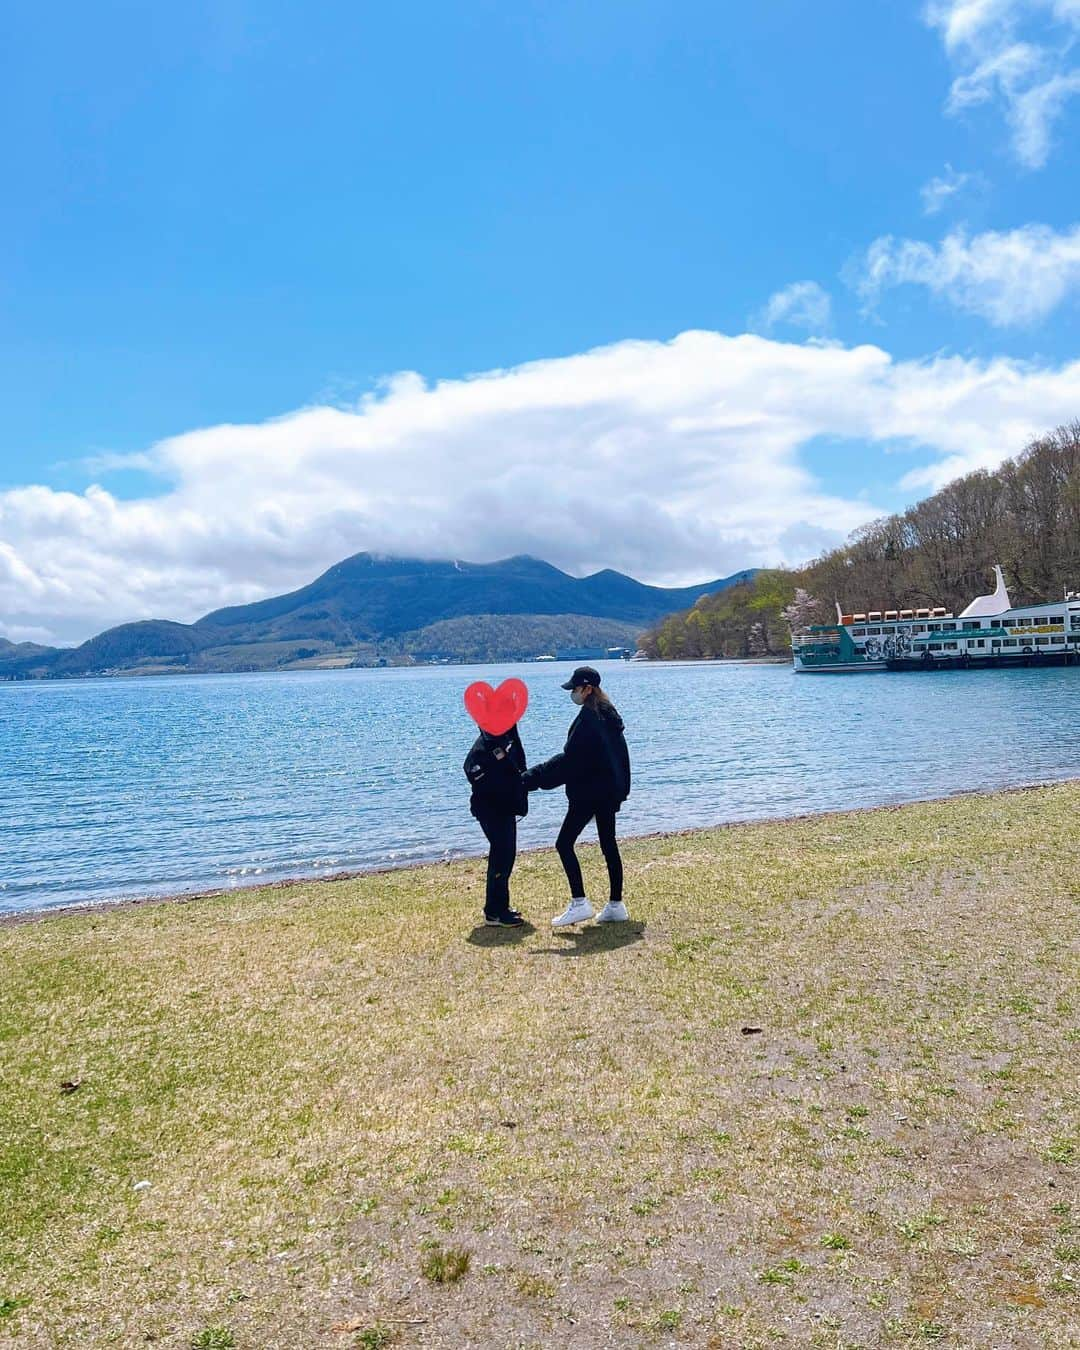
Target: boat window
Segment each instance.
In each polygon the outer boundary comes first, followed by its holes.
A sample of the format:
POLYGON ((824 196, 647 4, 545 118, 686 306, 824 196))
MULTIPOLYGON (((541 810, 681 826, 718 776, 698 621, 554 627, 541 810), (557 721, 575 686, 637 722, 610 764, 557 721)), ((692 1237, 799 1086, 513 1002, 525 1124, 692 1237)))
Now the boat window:
POLYGON ((941 650, 942 644, 939 642, 932 642, 928 644, 928 650, 941 650))
POLYGON ((866 630, 863 628, 853 629, 853 637, 861 637, 866 635, 866 630))
POLYGON ((935 623, 931 623, 927 625, 928 631, 934 632, 940 631, 941 625, 935 623))
POLYGON ((880 635, 882 630, 877 627, 871 627, 866 630, 867 635, 880 635))
POLYGON ((979 639, 974 641, 969 644, 980 648, 985 648, 985 639, 979 639))
POLYGON ((963 623, 963 628, 966 630, 979 630, 982 626, 981 621, 977 620, 970 620, 963 623))
POLYGON ((1003 646, 1014 647, 1018 645, 1018 639, 1014 638, 1008 638, 1003 640, 1003 646))
POLYGON ((1036 636, 1035 641, 1036 645, 1047 645, 1049 641, 1048 637, 1042 636, 1036 636))
POLYGON ((946 641, 943 645, 945 649, 957 649, 959 645, 957 641, 946 641))
POLYGON ((1064 616, 1052 616, 1046 621, 1052 624, 1060 624, 1064 623, 1064 616))
POLYGON ((991 644, 993 648, 997 648, 1001 646, 1001 639, 993 639, 991 644))
POLYGON ((1050 640, 1052 644, 1062 644, 1065 642, 1065 638, 1062 636, 1053 636, 1050 640))
MULTIPOLYGON (((926 631, 926 624, 915 624, 912 628, 912 633, 921 633, 926 631)), ((1077 626, 1080 626, 1079 622, 1077 626)))
POLYGON ((941 625, 942 631, 955 631, 956 627, 956 623, 944 623, 941 625))

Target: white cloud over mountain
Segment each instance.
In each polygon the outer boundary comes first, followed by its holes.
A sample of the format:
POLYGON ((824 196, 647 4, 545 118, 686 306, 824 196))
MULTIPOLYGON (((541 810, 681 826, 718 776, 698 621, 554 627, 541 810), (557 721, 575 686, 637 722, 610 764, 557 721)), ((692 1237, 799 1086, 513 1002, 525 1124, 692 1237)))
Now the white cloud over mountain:
POLYGON ((968 235, 961 229, 950 233, 938 244, 885 236, 874 241, 851 274, 862 298, 872 306, 884 290, 903 285, 919 285, 962 310, 981 316, 998 326, 1026 326, 1043 319, 1080 288, 1080 225, 1062 233, 1043 225, 1031 224, 1009 231, 968 235))
POLYGON ((953 115, 985 102, 1000 101, 1011 130, 1013 151, 1020 162, 1032 170, 1045 166, 1051 152, 1053 132, 1071 98, 1080 94, 1080 69, 1073 56, 1080 29, 1080 3, 1076 0, 932 0, 924 9, 926 21, 940 31, 945 46, 959 73, 953 81, 945 108, 953 115))
POLYGON ((482 560, 528 551, 579 573, 610 565, 655 582, 692 582, 754 564, 803 561, 878 512, 855 481, 841 494, 824 491, 800 461, 800 449, 815 437, 853 438, 889 448, 910 443, 932 451, 932 467, 908 474, 908 488, 929 488, 971 467, 993 465, 1047 428, 1075 417, 1080 403, 1080 362, 1056 368, 1006 360, 895 361, 880 347, 782 343, 751 335, 687 332, 669 342, 627 341, 584 353, 427 386, 417 374, 400 374, 353 408, 312 407, 257 425, 220 425, 163 440, 137 461, 161 477, 161 495, 120 501, 99 485, 77 494, 33 485, 0 493, 0 633, 76 641, 112 623, 150 616, 190 620, 221 604, 241 602, 302 585, 325 566, 359 549, 482 560))

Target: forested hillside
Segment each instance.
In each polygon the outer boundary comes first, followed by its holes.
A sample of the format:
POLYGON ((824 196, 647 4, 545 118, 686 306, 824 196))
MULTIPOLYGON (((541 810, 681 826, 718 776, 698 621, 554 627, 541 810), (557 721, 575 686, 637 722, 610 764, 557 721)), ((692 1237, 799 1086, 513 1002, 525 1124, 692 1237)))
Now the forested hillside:
POLYGON ((573 614, 562 615, 475 615, 441 621, 400 639, 401 652, 420 660, 445 657, 455 661, 478 662, 512 660, 530 660, 543 653, 552 654, 566 650, 590 650, 623 647, 635 650, 642 625, 573 614))
POLYGON ((1060 598, 1063 585, 1080 589, 1080 424, 1078 420, 1038 440, 994 471, 971 472, 903 512, 866 524, 845 544, 799 569, 762 571, 752 581, 703 598, 690 609, 671 616, 641 641, 649 655, 666 659, 698 657, 742 657, 783 653, 791 649, 785 612, 803 622, 834 617, 837 599, 846 611, 943 605, 955 612, 992 587, 991 567, 1001 562, 1014 604, 1060 598), (797 592, 805 592, 792 612, 797 592))

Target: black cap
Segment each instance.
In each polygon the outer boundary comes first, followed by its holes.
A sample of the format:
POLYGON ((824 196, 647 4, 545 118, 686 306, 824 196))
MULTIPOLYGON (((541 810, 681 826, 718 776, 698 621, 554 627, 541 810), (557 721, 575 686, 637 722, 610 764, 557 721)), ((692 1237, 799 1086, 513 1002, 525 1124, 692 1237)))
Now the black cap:
POLYGON ((563 684, 562 688, 569 690, 585 685, 589 685, 593 687, 600 687, 601 677, 596 669, 588 666, 581 666, 574 671, 569 681, 563 684))

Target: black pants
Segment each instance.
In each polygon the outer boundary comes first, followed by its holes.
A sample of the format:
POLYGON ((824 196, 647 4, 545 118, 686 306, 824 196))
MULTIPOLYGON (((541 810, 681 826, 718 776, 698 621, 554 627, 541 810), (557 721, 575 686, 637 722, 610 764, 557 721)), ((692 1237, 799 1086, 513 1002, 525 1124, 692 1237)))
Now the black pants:
POLYGON ((516 858, 517 830, 517 818, 512 814, 485 813, 475 816, 489 842, 484 913, 489 918, 505 915, 510 908, 509 881, 516 858))
POLYGON ((556 849, 562 862, 570 888, 571 898, 584 896, 584 885, 580 866, 573 846, 591 820, 595 817, 599 842, 607 867, 610 886, 610 899, 613 904, 622 901, 623 881, 623 867, 615 833, 616 813, 614 805, 583 802, 570 802, 556 842, 556 849))

